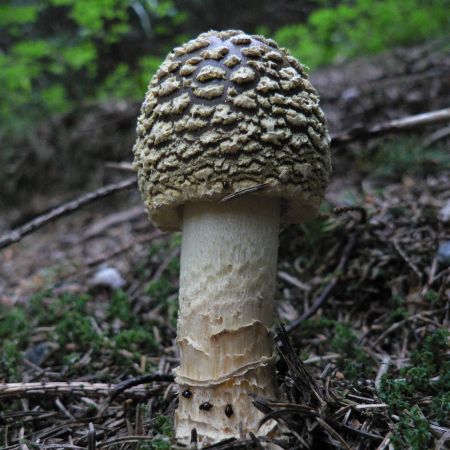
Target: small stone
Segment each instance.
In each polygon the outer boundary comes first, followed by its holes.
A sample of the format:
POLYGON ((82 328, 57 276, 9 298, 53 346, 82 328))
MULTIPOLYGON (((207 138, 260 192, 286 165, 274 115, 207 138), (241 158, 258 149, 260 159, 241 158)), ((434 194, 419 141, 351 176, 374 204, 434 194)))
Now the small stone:
POLYGON ((118 289, 124 287, 126 283, 125 279, 122 277, 117 269, 112 267, 103 267, 98 270, 94 276, 90 283, 91 287, 106 287, 112 289, 118 289))
POLYGON ((437 252, 437 259, 440 264, 445 267, 449 267, 450 265, 450 241, 445 241, 440 243, 437 252))
POLYGON ((449 223, 450 221, 450 200, 448 200, 446 204, 442 207, 438 213, 438 219, 445 223, 449 223))

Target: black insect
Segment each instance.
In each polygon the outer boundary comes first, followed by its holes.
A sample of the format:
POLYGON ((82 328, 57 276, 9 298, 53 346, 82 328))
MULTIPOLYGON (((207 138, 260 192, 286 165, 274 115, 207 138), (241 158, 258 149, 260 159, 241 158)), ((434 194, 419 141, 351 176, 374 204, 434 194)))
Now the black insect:
POLYGON ((201 410, 208 411, 212 409, 213 407, 213 405, 209 402, 207 401, 201 404, 200 403, 199 409, 201 410))
POLYGON ((192 398, 193 394, 192 393, 189 389, 185 389, 182 393, 182 396, 187 399, 188 399, 192 398))
POLYGON ((234 413, 233 409, 231 404, 227 404, 225 408, 225 414, 227 417, 231 417, 234 413))

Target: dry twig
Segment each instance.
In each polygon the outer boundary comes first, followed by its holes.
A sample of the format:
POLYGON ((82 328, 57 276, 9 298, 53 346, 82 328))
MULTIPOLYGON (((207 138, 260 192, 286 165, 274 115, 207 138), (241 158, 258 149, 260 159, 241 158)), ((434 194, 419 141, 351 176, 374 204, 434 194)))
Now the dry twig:
POLYGON ((48 223, 73 212, 93 202, 106 197, 117 192, 137 186, 137 181, 135 177, 132 177, 119 182, 102 187, 92 192, 89 192, 78 197, 71 201, 62 204, 52 209, 46 213, 39 215, 30 221, 19 227, 7 233, 0 237, 0 250, 21 240, 25 236, 41 228, 48 223))

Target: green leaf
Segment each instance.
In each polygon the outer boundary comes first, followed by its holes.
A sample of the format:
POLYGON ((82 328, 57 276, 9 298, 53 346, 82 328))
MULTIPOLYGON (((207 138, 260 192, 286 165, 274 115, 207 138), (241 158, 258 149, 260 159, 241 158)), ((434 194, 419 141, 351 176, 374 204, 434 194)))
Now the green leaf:
POLYGON ((21 25, 31 23, 35 21, 39 12, 39 7, 35 5, 25 6, 0 5, 0 26, 21 25))
POLYGON ((71 47, 65 48, 62 53, 65 60, 70 67, 75 70, 79 70, 87 66, 96 59, 97 55, 97 50, 93 43, 87 41, 71 47))

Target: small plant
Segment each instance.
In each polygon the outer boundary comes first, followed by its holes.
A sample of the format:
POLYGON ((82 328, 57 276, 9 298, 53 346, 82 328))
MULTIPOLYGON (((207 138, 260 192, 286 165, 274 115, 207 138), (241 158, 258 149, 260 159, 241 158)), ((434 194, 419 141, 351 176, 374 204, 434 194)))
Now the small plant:
POLYGON ((9 340, 4 340, 0 348, 0 381, 3 377, 6 382, 17 382, 21 380, 19 375, 20 371, 19 366, 22 356, 21 352, 17 344, 13 341, 9 340))
POLYGON ((358 159, 358 169, 362 172, 380 177, 392 179, 398 179, 405 175, 416 176, 422 176, 440 170, 450 169, 450 156, 447 150, 438 147, 425 150, 414 138, 400 138, 400 139, 385 141, 376 151, 372 151, 361 152, 358 159))
POLYGON ((422 450, 430 448, 431 434, 429 430, 429 423, 418 406, 413 406, 410 411, 405 411, 404 415, 396 425, 397 434, 392 438, 392 442, 396 450, 410 449, 411 450, 422 450))
POLYGON ((371 0, 340 1, 328 7, 319 8, 312 12, 304 24, 290 24, 278 29, 273 38, 281 44, 289 48, 295 56, 306 62, 312 68, 346 58, 365 54, 376 53, 401 45, 417 42, 421 42, 425 39, 445 35, 449 22, 445 0, 434 0, 426 3, 421 0, 385 0, 381 2, 371 0))
POLYGON ((411 355, 411 367, 403 368, 398 375, 388 374, 383 377, 379 393, 381 399, 389 405, 389 411, 402 417, 396 426, 396 434, 393 442, 397 449, 409 448, 418 450, 428 448, 428 444, 431 437, 427 420, 424 415, 430 419, 432 418, 446 425, 450 415, 450 362, 447 357, 449 332, 445 329, 438 329, 425 338, 411 355), (416 405, 417 400, 427 396, 432 397, 431 404, 425 404, 422 408, 424 412, 416 405))
POLYGON ((349 325, 337 322, 333 331, 334 336, 331 340, 331 348, 342 356, 341 357, 338 366, 347 378, 352 379, 359 379, 363 374, 367 374, 371 367, 371 360, 360 346, 356 335, 349 325))

